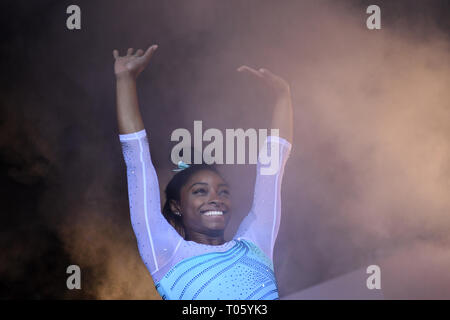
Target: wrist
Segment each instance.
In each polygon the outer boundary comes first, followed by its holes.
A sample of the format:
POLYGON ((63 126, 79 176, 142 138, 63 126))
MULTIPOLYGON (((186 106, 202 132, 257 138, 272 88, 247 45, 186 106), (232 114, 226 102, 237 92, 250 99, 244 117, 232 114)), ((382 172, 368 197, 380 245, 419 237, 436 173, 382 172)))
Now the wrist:
POLYGON ((290 101, 291 99, 291 94, 289 86, 286 87, 280 88, 279 88, 276 93, 276 101, 283 102, 290 101))
POLYGON ((292 102, 291 97, 288 93, 287 95, 281 95, 276 98, 275 103, 275 108, 281 108, 285 109, 285 108, 289 109, 292 108, 292 102))
POLYGON ((128 82, 132 81, 132 82, 136 81, 136 77, 130 73, 128 72, 122 72, 118 74, 116 74, 116 80, 119 82, 128 82))

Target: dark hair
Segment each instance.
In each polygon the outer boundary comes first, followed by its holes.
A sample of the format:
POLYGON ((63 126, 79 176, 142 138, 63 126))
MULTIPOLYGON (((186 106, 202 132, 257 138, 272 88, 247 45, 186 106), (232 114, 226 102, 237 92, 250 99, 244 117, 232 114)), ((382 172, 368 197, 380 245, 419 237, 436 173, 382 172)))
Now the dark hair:
POLYGON ((200 171, 204 170, 208 170, 213 172, 217 174, 222 177, 215 165, 210 165, 202 163, 203 164, 192 164, 187 168, 183 170, 176 173, 169 182, 165 190, 166 200, 162 210, 162 214, 166 219, 184 239, 185 237, 185 232, 181 216, 175 214, 171 209, 170 204, 171 200, 180 201, 181 196, 180 192, 182 187, 186 184, 192 175, 200 171))

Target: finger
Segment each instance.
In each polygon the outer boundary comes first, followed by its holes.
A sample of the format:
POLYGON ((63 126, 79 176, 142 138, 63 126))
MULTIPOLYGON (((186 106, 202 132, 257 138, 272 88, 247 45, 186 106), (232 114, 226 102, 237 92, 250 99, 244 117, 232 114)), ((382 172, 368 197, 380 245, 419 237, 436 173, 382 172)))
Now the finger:
POLYGON ((239 72, 245 72, 253 75, 260 78, 263 78, 263 75, 258 71, 245 65, 243 65, 236 70, 239 72))
POLYGON ((274 74, 269 70, 264 68, 260 68, 259 70, 261 73, 261 74, 274 80, 281 80, 281 78, 274 74))
POLYGON ((136 58, 137 57, 143 56, 141 55, 145 52, 141 49, 138 49, 135 54, 136 58))
POLYGON ((264 68, 260 68, 262 69, 259 69, 261 73, 268 81, 276 84, 285 86, 286 85, 286 81, 282 78, 276 75, 269 70, 264 68))
POLYGON ((129 48, 127 52, 127 56, 131 56, 133 52, 133 48, 129 48))
POLYGON ((113 51, 113 55, 115 59, 119 58, 119 54, 118 50, 114 49, 113 51))
POLYGON ((151 59, 150 58, 154 52, 158 47, 158 45, 152 45, 154 46, 150 46, 146 51, 144 55, 145 60, 151 59))

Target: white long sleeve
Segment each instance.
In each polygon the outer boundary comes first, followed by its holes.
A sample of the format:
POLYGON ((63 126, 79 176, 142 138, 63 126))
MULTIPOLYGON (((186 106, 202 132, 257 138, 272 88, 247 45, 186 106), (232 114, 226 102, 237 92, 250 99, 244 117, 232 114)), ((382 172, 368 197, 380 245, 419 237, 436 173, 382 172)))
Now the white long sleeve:
POLYGON ((273 249, 280 225, 281 211, 281 187, 285 164, 289 156, 292 146, 288 141, 282 138, 274 136, 268 136, 265 145, 269 150, 275 147, 279 148, 278 157, 278 168, 274 174, 266 175, 262 174, 262 167, 268 167, 261 162, 261 152, 267 151, 262 149, 258 158, 257 169, 252 208, 241 224, 234 238, 245 238, 257 244, 272 261, 273 257, 273 249))
POLYGON ((167 221, 161 213, 160 196, 159 185, 155 169, 151 160, 149 145, 145 128, 138 132, 119 135, 127 171, 128 192, 130 211, 132 226, 136 236, 140 254, 147 268, 152 275, 167 264, 170 260, 183 239, 167 221))

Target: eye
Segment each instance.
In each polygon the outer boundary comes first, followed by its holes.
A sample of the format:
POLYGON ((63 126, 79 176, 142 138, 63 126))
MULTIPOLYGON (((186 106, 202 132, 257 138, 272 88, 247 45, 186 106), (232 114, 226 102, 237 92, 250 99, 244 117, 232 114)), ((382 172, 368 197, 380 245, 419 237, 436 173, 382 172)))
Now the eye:
POLYGON ((208 193, 206 192, 208 191, 204 188, 200 188, 195 190, 194 189, 193 194, 200 194, 200 195, 208 193))
POLYGON ((220 194, 227 196, 231 195, 230 194, 229 190, 225 189, 221 191, 220 190, 220 194))

